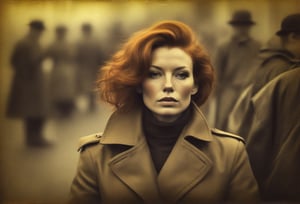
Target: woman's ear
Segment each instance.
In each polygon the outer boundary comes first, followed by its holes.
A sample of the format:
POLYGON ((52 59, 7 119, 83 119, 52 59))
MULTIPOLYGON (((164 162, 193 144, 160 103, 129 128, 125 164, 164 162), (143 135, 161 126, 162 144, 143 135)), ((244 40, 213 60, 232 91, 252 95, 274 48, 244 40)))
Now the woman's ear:
POLYGON ((198 86, 195 85, 192 90, 191 94, 194 95, 198 92, 198 86))

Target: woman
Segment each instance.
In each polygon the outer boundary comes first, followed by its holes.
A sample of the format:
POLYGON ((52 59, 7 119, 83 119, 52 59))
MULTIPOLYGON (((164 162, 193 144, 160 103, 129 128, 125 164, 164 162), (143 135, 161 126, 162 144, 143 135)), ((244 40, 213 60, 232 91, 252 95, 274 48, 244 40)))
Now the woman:
POLYGON ((82 138, 79 149, 81 153, 77 172, 71 187, 71 203, 185 203, 239 201, 257 201, 257 185, 252 173, 242 139, 240 137, 209 128, 199 108, 206 100, 213 86, 214 74, 210 61, 202 46, 197 42, 195 35, 187 25, 176 21, 163 21, 137 33, 122 47, 102 69, 98 83, 99 91, 103 100, 115 106, 117 110, 111 116, 102 135, 95 134, 82 138))

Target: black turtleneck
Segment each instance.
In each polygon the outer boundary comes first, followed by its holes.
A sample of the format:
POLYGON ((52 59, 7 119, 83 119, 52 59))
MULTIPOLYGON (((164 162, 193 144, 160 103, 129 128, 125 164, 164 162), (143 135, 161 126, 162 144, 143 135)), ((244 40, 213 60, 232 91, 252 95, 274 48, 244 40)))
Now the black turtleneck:
POLYGON ((158 121, 154 116, 150 110, 145 107, 143 113, 143 128, 150 151, 155 168, 159 172, 164 164, 176 142, 185 125, 186 125, 188 121, 191 117, 192 111, 191 107, 187 108, 177 120, 173 122, 169 123, 158 121))

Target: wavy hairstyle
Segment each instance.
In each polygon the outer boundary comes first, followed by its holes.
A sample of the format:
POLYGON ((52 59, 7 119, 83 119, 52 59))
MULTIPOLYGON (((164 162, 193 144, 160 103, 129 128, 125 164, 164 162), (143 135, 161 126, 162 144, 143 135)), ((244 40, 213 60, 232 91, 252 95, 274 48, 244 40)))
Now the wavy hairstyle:
POLYGON ((100 68, 99 76, 97 82, 97 86, 101 99, 106 102, 113 105, 118 109, 129 109, 142 104, 142 96, 137 91, 138 87, 140 87, 148 72, 151 65, 153 51, 157 48, 163 46, 174 47, 178 47, 182 49, 191 56, 193 63, 193 73, 195 84, 198 85, 198 92, 192 96, 192 100, 199 106, 203 104, 207 99, 213 87, 215 78, 214 71, 209 57, 204 48, 199 42, 190 27, 181 22, 175 21, 162 21, 150 27, 135 33, 112 57, 104 66, 100 68))

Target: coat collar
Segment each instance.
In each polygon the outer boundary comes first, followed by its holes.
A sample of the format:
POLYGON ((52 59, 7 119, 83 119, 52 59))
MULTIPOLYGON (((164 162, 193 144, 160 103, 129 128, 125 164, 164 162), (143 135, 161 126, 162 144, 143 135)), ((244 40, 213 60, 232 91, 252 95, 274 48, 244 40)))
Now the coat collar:
POLYGON ((107 127, 104 132, 102 137, 100 143, 105 144, 119 144, 133 147, 118 154, 110 160, 109 164, 114 174, 143 199, 147 203, 158 203, 163 200, 164 203, 174 203, 178 200, 203 179, 212 166, 212 162, 205 154, 190 143, 184 137, 191 136, 199 140, 208 142, 213 139, 207 124, 201 112, 194 103, 194 113, 192 119, 183 130, 163 167, 158 175, 154 167, 149 149, 142 131, 141 116, 141 110, 136 110, 129 113, 114 113, 108 122, 107 127))
POLYGON ((143 112, 139 109, 135 109, 129 112, 123 112, 117 111, 112 114, 108 121, 105 129, 102 136, 100 143, 105 144, 118 144, 131 146, 135 146, 138 142, 141 136, 143 135, 142 130, 142 121, 141 112, 143 112))
MULTIPOLYGON (((118 144, 132 146, 136 145, 140 139, 141 136, 143 136, 142 125, 142 109, 136 109, 129 112, 121 112, 117 111, 113 113, 108 122, 102 136, 100 143, 105 144, 118 144)), ((193 117, 183 130, 183 136, 191 136, 197 139, 204 141, 212 141, 212 136, 210 130, 206 121, 202 113, 195 103, 193 103, 193 117)))

